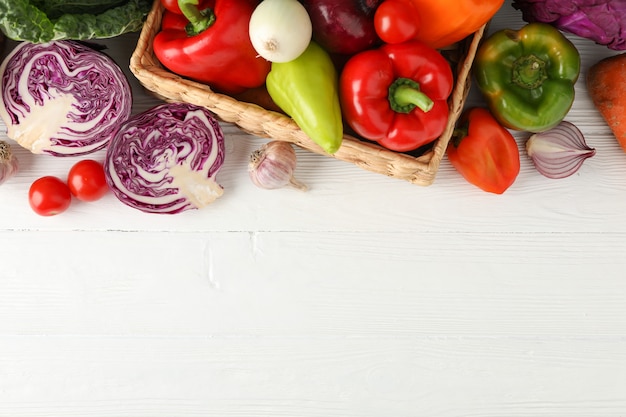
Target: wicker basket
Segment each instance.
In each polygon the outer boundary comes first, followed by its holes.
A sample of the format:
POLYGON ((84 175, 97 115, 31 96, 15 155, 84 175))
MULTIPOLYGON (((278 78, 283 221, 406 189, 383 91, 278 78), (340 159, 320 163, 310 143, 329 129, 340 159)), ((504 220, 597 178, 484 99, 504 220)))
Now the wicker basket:
POLYGON ((446 130, 431 146, 418 156, 390 151, 374 143, 345 134, 339 151, 332 155, 327 154, 303 132, 292 119, 279 112, 267 110, 258 104, 241 101, 227 95, 216 93, 207 85, 189 80, 170 72, 161 65, 153 53, 152 41, 160 27, 163 9, 159 0, 155 1, 140 34, 138 42, 130 61, 130 69, 143 86, 166 101, 181 101, 206 107, 222 121, 235 124, 244 131, 259 137, 290 142, 310 151, 352 163, 364 169, 425 186, 432 184, 452 134, 455 124, 463 109, 470 85, 470 71, 477 48, 485 30, 485 26, 463 41, 443 52, 453 66, 456 82, 453 92, 449 100, 450 115, 446 130))

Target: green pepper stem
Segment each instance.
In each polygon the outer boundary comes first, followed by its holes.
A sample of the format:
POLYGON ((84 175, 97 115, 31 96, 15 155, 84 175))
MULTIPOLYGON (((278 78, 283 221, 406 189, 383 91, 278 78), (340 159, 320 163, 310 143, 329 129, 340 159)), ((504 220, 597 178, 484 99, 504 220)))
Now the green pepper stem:
POLYGON ((178 0, 178 5, 183 14, 189 22, 186 28, 186 31, 189 36, 197 35, 212 26, 215 21, 215 15, 211 9, 199 10, 199 0, 178 0))
POLYGON ((394 111, 402 113, 409 113, 416 107, 425 112, 429 111, 433 108, 434 104, 433 100, 420 90, 419 84, 413 80, 405 78, 399 78, 394 81, 389 88, 388 98, 391 107, 394 111))
POLYGON ((451 142, 453 146, 458 147, 463 139, 468 136, 469 132, 469 123, 466 123, 461 126, 454 128, 453 131, 451 138, 451 142))
POLYGON ((514 62, 512 71, 512 82, 521 87, 527 89, 531 89, 538 88, 548 77, 546 71, 546 62, 534 55, 531 54, 526 56, 522 56, 514 62))

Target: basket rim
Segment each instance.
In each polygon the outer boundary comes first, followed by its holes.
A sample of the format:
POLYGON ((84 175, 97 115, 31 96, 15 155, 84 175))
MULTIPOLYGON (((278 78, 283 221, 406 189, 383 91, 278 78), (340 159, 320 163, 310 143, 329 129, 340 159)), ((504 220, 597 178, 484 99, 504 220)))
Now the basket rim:
POLYGON ((405 180, 415 184, 427 186, 433 183, 458 119, 462 112, 470 87, 470 79, 473 60, 487 24, 459 43, 467 50, 457 65, 455 83, 449 101, 449 118, 443 133, 432 142, 432 147, 421 155, 415 156, 390 150, 375 143, 363 140, 345 133, 342 145, 336 153, 328 154, 301 131, 293 119, 281 113, 265 109, 257 104, 239 101, 230 96, 213 91, 208 85, 184 78, 169 71, 163 67, 155 56, 152 47, 152 40, 160 28, 162 15, 164 10, 160 0, 154 0, 153 6, 148 15, 139 36, 137 45, 130 58, 130 69, 133 74, 144 87, 165 101, 182 101, 206 107, 219 119, 225 122, 234 124, 247 133, 267 139, 287 141, 312 152, 355 164, 364 169, 391 177, 405 180))

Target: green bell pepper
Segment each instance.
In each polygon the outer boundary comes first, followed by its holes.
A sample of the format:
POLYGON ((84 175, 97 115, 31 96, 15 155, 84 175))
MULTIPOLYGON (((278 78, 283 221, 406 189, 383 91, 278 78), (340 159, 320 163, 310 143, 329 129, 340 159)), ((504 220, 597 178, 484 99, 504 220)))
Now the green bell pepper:
POLYGON ((301 130, 327 153, 334 154, 339 148, 343 139, 343 123, 338 91, 338 74, 329 54, 312 40, 306 50, 298 57, 292 61, 280 63, 272 63, 270 71, 266 79, 266 86, 269 94, 277 106, 293 119, 301 130))
POLYGON ((493 114, 502 125, 511 129, 533 132, 545 131, 555 126, 563 120, 572 106, 575 94, 574 87, 580 72, 580 55, 575 46, 558 30, 550 25, 542 23, 529 23, 517 31, 506 29, 496 32, 484 40, 475 57, 474 72, 477 85, 493 114))

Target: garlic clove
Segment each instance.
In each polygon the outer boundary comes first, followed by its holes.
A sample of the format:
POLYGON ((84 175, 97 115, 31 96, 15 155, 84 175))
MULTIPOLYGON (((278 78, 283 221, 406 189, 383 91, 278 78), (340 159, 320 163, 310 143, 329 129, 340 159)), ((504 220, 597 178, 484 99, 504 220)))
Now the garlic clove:
POLYGON ((0 141, 0 185, 17 173, 19 167, 17 158, 15 156, 12 152, 9 144, 4 141, 0 141))
POLYGON ((288 185, 303 191, 307 191, 307 186, 294 178, 294 173, 297 161, 297 157, 294 149, 290 143, 282 141, 272 141, 262 145, 262 146, 251 154, 248 169, 250 179, 257 187, 265 189, 275 189, 282 188, 288 185))

